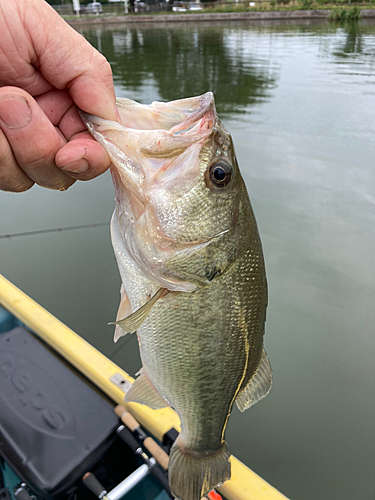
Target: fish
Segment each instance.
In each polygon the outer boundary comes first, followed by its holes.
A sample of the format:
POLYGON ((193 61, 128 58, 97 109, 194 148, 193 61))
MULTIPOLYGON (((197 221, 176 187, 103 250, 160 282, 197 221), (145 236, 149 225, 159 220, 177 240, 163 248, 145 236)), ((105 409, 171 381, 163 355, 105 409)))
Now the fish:
POLYGON ((111 238, 122 282, 120 306, 115 323, 115 341, 125 334, 136 332, 143 366, 124 400, 144 404, 155 409, 171 406, 177 413, 181 422, 181 431, 171 449, 168 473, 171 492, 178 500, 198 500, 231 477, 230 453, 225 438, 225 430, 234 402, 242 412, 267 395, 272 385, 272 370, 263 344, 267 302, 267 284, 261 240, 245 184, 239 169, 231 136, 218 117, 213 94, 208 92, 200 96, 146 105, 125 98, 117 100, 119 123, 81 113, 82 118, 93 137, 105 148, 111 159, 111 173, 115 190, 116 206, 111 222, 111 238))

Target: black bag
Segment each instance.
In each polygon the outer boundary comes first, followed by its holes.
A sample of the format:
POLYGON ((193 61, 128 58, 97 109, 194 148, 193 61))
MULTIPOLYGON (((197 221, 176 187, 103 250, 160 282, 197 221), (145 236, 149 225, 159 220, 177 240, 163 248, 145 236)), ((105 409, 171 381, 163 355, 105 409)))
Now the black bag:
POLYGON ((108 399, 65 361, 42 342, 22 327, 18 327, 0 337, 0 454, 20 478, 24 481, 39 495, 47 497, 53 496, 67 489, 92 466, 115 439, 115 431, 119 422, 108 399))

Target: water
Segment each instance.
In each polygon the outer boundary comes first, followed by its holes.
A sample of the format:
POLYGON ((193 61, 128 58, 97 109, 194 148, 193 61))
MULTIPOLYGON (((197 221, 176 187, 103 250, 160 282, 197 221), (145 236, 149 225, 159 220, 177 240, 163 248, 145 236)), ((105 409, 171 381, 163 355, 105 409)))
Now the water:
MULTIPOLYGON (((290 498, 309 500, 367 500, 375 498, 375 334, 375 163, 375 24, 367 23, 346 27, 331 27, 325 23, 238 23, 160 25, 81 30, 84 35, 107 56, 112 64, 117 94, 147 103, 154 99, 168 100, 215 91, 219 113, 233 136, 239 161, 258 220, 265 253, 270 293, 265 342, 274 371, 274 387, 267 398, 243 415, 234 409, 226 436, 233 453, 290 498)), ((0 239, 0 271, 62 320, 132 374, 140 367, 135 336, 124 339, 115 346, 112 342, 112 328, 105 325, 116 316, 120 283, 110 244, 108 226, 66 232, 0 239)), ((0 193, 0 234, 108 222, 115 202, 108 174, 90 183, 77 183, 65 194, 35 187, 23 194, 0 193)))

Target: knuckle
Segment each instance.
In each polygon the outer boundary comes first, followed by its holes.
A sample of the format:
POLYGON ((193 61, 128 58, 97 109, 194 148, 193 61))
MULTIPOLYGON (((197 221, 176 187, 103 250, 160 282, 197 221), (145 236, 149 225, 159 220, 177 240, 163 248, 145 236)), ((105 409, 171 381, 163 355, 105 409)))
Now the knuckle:
POLYGON ((104 81, 107 81, 112 84, 112 71, 110 63, 107 60, 102 54, 99 54, 100 58, 98 62, 98 68, 102 77, 104 81))

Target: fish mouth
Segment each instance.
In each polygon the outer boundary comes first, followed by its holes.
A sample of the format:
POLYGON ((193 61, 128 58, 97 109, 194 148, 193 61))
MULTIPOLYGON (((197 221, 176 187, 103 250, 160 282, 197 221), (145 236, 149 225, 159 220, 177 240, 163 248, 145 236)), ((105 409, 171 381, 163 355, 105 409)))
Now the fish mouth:
POLYGON ((200 96, 183 99, 167 102, 154 102, 149 105, 143 105, 129 99, 118 99, 116 102, 119 120, 124 127, 132 129, 149 130, 163 130, 168 131, 172 134, 178 134, 183 132, 200 120, 205 117, 207 122, 209 119, 209 113, 212 109, 216 115, 215 108, 214 96, 212 92, 208 92, 200 96))
POLYGON ((79 114, 91 135, 105 148, 111 159, 113 165, 118 171, 123 182, 127 187, 141 191, 146 184, 155 179, 159 180, 176 165, 177 158, 196 144, 205 141, 217 124, 218 118, 216 112, 213 93, 208 92, 200 96, 173 101, 167 103, 155 102, 149 105, 143 105, 129 99, 121 99, 116 101, 120 123, 106 120, 79 110, 79 114))
POLYGON ((81 110, 78 110, 82 119, 91 132, 90 123, 98 126, 102 132, 107 129, 114 127, 121 131, 123 126, 128 129, 147 131, 165 130, 172 134, 177 134, 185 132, 204 117, 209 126, 210 119, 214 121, 216 114, 214 96, 212 92, 207 92, 200 96, 183 99, 167 102, 159 102, 155 101, 149 105, 144 105, 130 99, 121 98, 116 100, 116 109, 118 117, 118 122, 109 121, 94 115, 88 114, 81 110), (209 114, 212 110, 212 116, 209 114))

